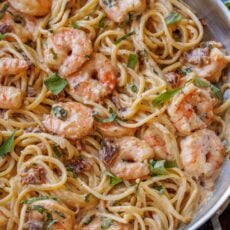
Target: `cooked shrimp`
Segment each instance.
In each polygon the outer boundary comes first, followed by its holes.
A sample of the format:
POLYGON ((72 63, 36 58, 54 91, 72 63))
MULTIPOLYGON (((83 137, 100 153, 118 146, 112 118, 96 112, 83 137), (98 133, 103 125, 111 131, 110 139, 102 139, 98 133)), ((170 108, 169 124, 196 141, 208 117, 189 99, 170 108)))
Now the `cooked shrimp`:
POLYGON ((176 159, 176 152, 178 152, 177 145, 174 135, 171 134, 167 128, 163 125, 157 122, 154 122, 145 129, 141 138, 144 140, 153 148, 156 160, 157 159, 166 159, 164 160, 172 161, 176 159))
MULTIPOLYGON (((95 230, 104 229, 102 228, 103 224, 103 218, 101 218, 95 217, 90 223, 81 228, 83 230, 95 230)), ((127 230, 132 229, 129 225, 123 224, 113 221, 109 227, 105 229, 110 230, 127 230)))
POLYGON ((0 108, 3 109, 17 109, 21 107, 22 105, 23 95, 21 90, 17 88, 8 86, 0 86, 0 108))
POLYGON ((206 88, 199 88, 191 84, 189 84, 183 88, 182 92, 175 95, 171 103, 168 107, 168 113, 171 120, 174 124, 180 134, 185 135, 189 134, 193 131, 200 129, 206 128, 208 124, 212 121, 213 115, 213 109, 216 101, 211 96, 210 90, 206 88))
POLYGON ((124 21, 129 13, 139 13, 143 12, 146 6, 146 1, 144 0, 119 0, 115 1, 107 0, 100 0, 100 5, 105 11, 108 17, 112 20, 118 23, 120 23, 124 21))
POLYGON ((219 137, 212 131, 208 129, 205 129, 194 132, 192 135, 186 137, 182 140, 180 144, 181 148, 181 157, 184 169, 189 175, 198 179, 207 186, 212 186, 218 176, 221 166, 224 160, 224 148, 222 143, 219 137))
POLYGON ((59 72, 62 77, 66 77, 74 73, 87 61, 93 50, 91 40, 87 36, 85 32, 80 30, 69 28, 61 28, 53 33, 48 39, 47 46, 45 48, 44 57, 45 61, 50 68, 54 70, 59 72))
POLYGON ((27 42, 29 40, 33 40, 33 35, 35 32, 35 31, 37 24, 36 20, 34 17, 26 15, 18 15, 18 12, 16 11, 11 7, 10 7, 4 15, 0 22, 0 32, 3 34, 10 32, 12 32, 19 36, 23 42, 27 42))
POLYGON ((0 76, 9 75, 14 75, 18 74, 23 71, 27 70, 29 67, 29 63, 27 61, 16 58, 6 57, 0 59, 0 76))
POLYGON ((112 143, 108 141, 100 151, 99 154, 102 159, 109 167, 112 173, 121 178, 129 180, 134 179, 141 178, 146 176, 150 173, 148 164, 147 160, 154 158, 154 153, 152 149, 146 142, 135 137, 128 136, 116 139, 112 143))
POLYGON ((189 52, 184 54, 184 56, 182 60, 185 64, 186 65, 192 68, 192 69, 199 77, 204 78, 210 81, 216 82, 220 80, 219 79, 224 68, 228 65, 229 61, 227 59, 225 54, 221 48, 222 48, 222 44, 221 43, 213 42, 208 42, 205 48, 197 48, 189 52))
POLYGON ((46 229, 47 224, 49 224, 50 218, 47 217, 53 216, 52 217, 52 219, 56 221, 52 224, 52 229, 59 230, 70 230, 74 229, 74 213, 66 207, 65 206, 64 204, 60 204, 56 201, 52 200, 41 200, 33 203, 32 203, 28 213, 27 214, 27 222, 24 224, 23 229, 46 229))
POLYGON ((24 13, 33 16, 42 16, 46 15, 50 11, 52 3, 52 0, 8 0, 8 1, 11 5, 14 8, 22 13, 24 13))
POLYGON ((133 136, 136 130, 136 129, 129 128, 120 126, 121 125, 114 123, 116 122, 106 123, 102 123, 96 122, 98 123, 95 123, 96 128, 105 136, 110 137, 116 137, 129 136, 133 136))
POLYGON ((89 133, 92 129, 93 125, 93 121, 92 113, 91 109, 79 103, 73 102, 68 102, 64 103, 60 103, 53 105, 51 114, 50 115, 46 115, 43 121, 43 123, 47 130, 54 133, 62 136, 66 138, 75 139, 77 139, 85 136, 89 134, 89 133))
POLYGON ((94 101, 98 101, 102 98, 110 94, 113 90, 116 84, 116 76, 112 66, 108 58, 107 58, 102 54, 96 53, 92 55, 91 60, 86 63, 76 74, 68 78, 67 79, 69 83, 71 90, 71 94, 75 95, 84 99, 94 101))

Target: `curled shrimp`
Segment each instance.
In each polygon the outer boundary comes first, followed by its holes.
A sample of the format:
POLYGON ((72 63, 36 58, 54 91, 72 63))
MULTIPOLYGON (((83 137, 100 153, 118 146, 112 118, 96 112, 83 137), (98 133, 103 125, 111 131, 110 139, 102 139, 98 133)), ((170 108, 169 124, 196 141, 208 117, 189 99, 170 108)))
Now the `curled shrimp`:
POLYGON ((74 73, 87 61, 93 50, 91 40, 87 36, 85 32, 80 30, 69 28, 61 28, 53 33, 53 34, 49 36, 45 50, 44 55, 44 59, 47 65, 53 70, 58 71, 61 76, 65 77, 69 76, 74 73))
POLYGON ((8 57, 4 57, 0 59, 0 70, 1 76, 8 75, 14 75, 19 74, 19 73, 28 69, 30 65, 28 62, 22 59, 8 57))
POLYGON ((3 109, 17 109, 21 107, 22 106, 23 98, 23 94, 21 90, 15 87, 7 86, 0 86, 0 108, 3 109))
MULTIPOLYGON (((80 229, 85 230, 95 230, 102 229, 103 222, 103 218, 96 217, 94 218, 93 218, 92 222, 91 222, 80 229)), ((120 223, 113 221, 109 228, 107 229, 110 230, 130 230, 132 229, 129 225, 120 223)))
POLYGON ((115 72, 111 63, 109 59, 102 54, 96 52, 87 63, 74 75, 68 78, 67 78, 71 90, 70 93, 71 95, 75 95, 84 99, 94 101, 98 101, 102 98, 110 94, 113 90, 116 84, 116 77, 115 72))
POLYGON ((108 17, 112 20, 118 23, 120 23, 124 21, 129 13, 140 13, 145 10, 146 5, 146 1, 144 0, 119 0, 115 1, 107 0, 100 0, 100 5, 105 11, 108 17))
POLYGON ((212 131, 208 129, 202 129, 204 130, 199 130, 188 136, 183 139, 180 144, 181 148, 181 157, 184 169, 190 176, 197 178, 200 182, 205 184, 206 187, 211 187, 214 183, 219 173, 222 164, 224 160, 224 148, 222 143, 219 137, 212 131))
POLYGON ((204 78, 210 81, 216 82, 220 80, 219 79, 223 70, 228 64, 229 62, 226 56, 226 55, 222 49, 223 47, 221 43, 213 42, 215 41, 212 41, 205 43, 205 47, 197 48, 190 51, 184 54, 182 61, 186 65, 192 68, 192 69, 199 77, 204 78))
POLYGON ((23 42, 27 42, 29 40, 33 40, 33 34, 35 33, 36 25, 37 27, 37 22, 35 18, 34 17, 22 14, 19 15, 17 11, 16 11, 11 7, 9 8, 8 8, 0 22, 0 32, 3 34, 10 32, 12 32, 19 36, 23 42))
POLYGON ((64 103, 60 103, 53 105, 52 110, 50 115, 46 115, 43 121, 43 123, 47 130, 51 132, 70 139, 76 139, 81 138, 89 134, 89 133, 92 129, 93 125, 93 121, 92 113, 91 109, 79 103, 73 102, 68 102, 64 103))
POLYGON ((175 95, 171 103, 168 107, 168 112, 170 119, 174 124, 180 134, 185 135, 189 134, 193 131, 200 129, 206 128, 208 124, 212 121, 213 117, 213 111, 216 100, 212 98, 210 90, 206 88, 199 88, 193 85, 194 84, 189 84, 183 88, 182 92, 175 95))
POLYGON ((135 137, 127 136, 126 137, 118 138, 112 141, 106 140, 104 145, 102 149, 100 150, 99 154, 102 159, 112 172, 113 173, 120 178, 129 180, 141 178, 148 176, 150 172, 147 160, 154 158, 154 153, 152 149, 146 142, 135 137))
POLYGON ((52 0, 8 0, 11 6, 22 13, 24 13, 33 16, 42 16, 46 15, 50 11, 52 3, 52 0))
POLYGON ((176 153, 178 153, 178 149, 176 140, 173 134, 163 125, 157 122, 155 122, 150 125, 147 126, 143 131, 141 138, 144 140, 153 148, 156 160, 157 159, 162 159, 170 161, 174 161, 176 158, 176 153))
POLYGON ((70 230, 74 229, 74 213, 62 204, 58 203, 57 201, 51 200, 41 200, 35 202, 31 204, 29 211, 26 215, 27 220, 28 221, 24 224, 23 229, 46 229, 47 224, 49 224, 48 221, 50 221, 50 216, 51 218, 56 221, 52 224, 52 228, 55 229, 66 230, 70 230))
POLYGON ((101 123, 97 122, 96 124, 95 122, 95 126, 104 136, 111 137, 116 137, 129 136, 133 136, 136 130, 136 129, 129 128, 120 126, 121 125, 114 123, 116 122, 106 123, 101 123))

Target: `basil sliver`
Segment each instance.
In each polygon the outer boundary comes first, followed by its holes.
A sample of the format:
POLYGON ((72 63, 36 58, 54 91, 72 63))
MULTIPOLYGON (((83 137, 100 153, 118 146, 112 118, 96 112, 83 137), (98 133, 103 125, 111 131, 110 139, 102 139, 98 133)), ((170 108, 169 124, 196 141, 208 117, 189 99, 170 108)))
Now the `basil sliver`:
POLYGON ((152 102, 153 104, 153 105, 157 106, 161 106, 162 105, 166 102, 170 100, 174 95, 181 91, 181 88, 176 88, 178 89, 169 90, 166 92, 161 94, 155 98, 154 98, 152 102))
POLYGON ((130 54, 128 58, 127 68, 128 67, 134 69, 138 61, 138 56, 135 54, 130 54))
POLYGON ((55 95, 56 95, 63 91, 64 89, 68 84, 66 80, 62 78, 57 74, 56 73, 54 74, 45 80, 44 82, 47 88, 55 95))
POLYGON ((114 42, 115 45, 119 44, 121 41, 125 40, 129 37, 135 34, 135 31, 133 31, 121 37, 114 42))
POLYGON ((15 134, 15 132, 13 132, 10 137, 4 140, 2 145, 0 147, 0 156, 2 157, 6 155, 11 152, 13 146, 15 134))
POLYGON ((211 90, 212 94, 218 98, 219 100, 223 100, 223 95, 220 89, 217 87, 213 85, 208 82, 202 80, 198 78, 195 78, 194 81, 194 85, 198 87, 204 88, 208 88, 208 86, 211 90))
POLYGON ((110 228, 110 227, 113 223, 113 220, 109 218, 103 218, 101 226, 101 229, 104 230, 110 228))
POLYGON ((183 18, 181 14, 175 12, 171 12, 165 19, 165 21, 167 25, 171 25, 176 23, 182 20, 182 18, 183 18))
POLYGON ((118 184, 122 182, 122 178, 121 180, 120 178, 115 176, 111 173, 107 171, 105 173, 106 177, 107 175, 110 179, 110 185, 112 185, 113 186, 118 184))
POLYGON ((159 175, 164 175, 168 174, 167 168, 172 168, 176 167, 176 162, 172 161, 173 162, 163 160, 157 161, 151 160, 149 166, 150 172, 152 176, 159 175))

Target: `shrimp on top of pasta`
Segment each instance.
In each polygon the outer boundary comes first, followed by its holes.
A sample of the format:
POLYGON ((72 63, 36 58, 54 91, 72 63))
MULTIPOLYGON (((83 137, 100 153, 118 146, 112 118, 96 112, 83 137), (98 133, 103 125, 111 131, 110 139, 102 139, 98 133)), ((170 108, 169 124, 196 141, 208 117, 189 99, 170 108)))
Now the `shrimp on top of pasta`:
POLYGON ((230 87, 225 81, 225 69, 229 66, 230 59, 223 45, 216 41, 203 41, 204 28, 197 16, 183 2, 175 0, 4 0, 0 2, 0 229, 12 230, 57 229, 74 230, 99 229, 134 230, 170 230, 177 229, 191 221, 197 209, 204 201, 204 193, 210 193, 214 187, 225 158, 229 138, 225 139, 227 131, 224 115, 230 104, 223 96, 224 91, 230 87))

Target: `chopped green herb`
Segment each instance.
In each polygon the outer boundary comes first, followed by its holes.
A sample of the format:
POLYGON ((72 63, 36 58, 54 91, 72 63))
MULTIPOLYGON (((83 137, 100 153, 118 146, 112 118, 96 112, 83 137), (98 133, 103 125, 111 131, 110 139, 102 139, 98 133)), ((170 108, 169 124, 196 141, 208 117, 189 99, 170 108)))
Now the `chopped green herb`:
POLYGON ((192 73, 192 69, 190 68, 187 68, 183 69, 176 71, 180 74, 184 75, 185 77, 188 73, 192 73))
POLYGON ((51 54, 52 53, 54 61, 55 60, 59 59, 58 58, 58 55, 57 54, 52 47, 50 50, 51 54))
POLYGON ((90 195, 90 193, 86 195, 84 199, 85 202, 89 202, 90 200, 91 193, 90 195))
POLYGON ((131 31, 133 32, 130 32, 127 34, 121 37, 114 42, 115 45, 119 44, 121 41, 125 40, 129 37, 135 34, 135 31, 131 31))
POLYGON ((227 8, 230 9, 230 0, 226 1, 224 3, 227 8))
POLYGON ((105 3, 106 7, 111 8, 114 4, 115 1, 113 0, 102 0, 102 1, 104 5, 105 3))
POLYGON ((43 206, 39 205, 33 205, 31 208, 31 210, 34 210, 39 212, 40 213, 44 213, 45 212, 45 208, 43 206))
POLYGON ((149 165, 151 174, 152 176, 157 175, 164 175, 168 174, 167 168, 171 168, 176 167, 176 166, 175 162, 171 163, 167 162, 164 160, 157 161, 151 160, 149 165))
POLYGON ((121 180, 120 178, 115 176, 111 173, 107 171, 106 170, 105 175, 109 177, 110 181, 110 185, 114 186, 122 182, 122 178, 121 180))
POLYGON ((62 212, 58 211, 55 210, 54 212, 62 218, 65 218, 65 216, 62 212))
POLYGON ((59 150, 58 145, 54 145, 53 150, 53 151, 56 157, 57 156, 59 159, 62 155, 62 154, 59 150))
POLYGON ((75 29, 80 29, 80 25, 76 22, 72 22, 72 27, 75 29))
POLYGON ((109 123, 115 120, 116 120, 117 116, 116 113, 111 110, 108 112, 110 112, 110 116, 106 118, 101 118, 97 116, 99 114, 97 113, 93 113, 93 116, 96 121, 102 123, 109 123))
POLYGON ((49 199, 53 200, 57 200, 57 197, 47 196, 41 196, 39 197, 34 197, 27 200, 23 200, 22 199, 21 204, 31 204, 37 201, 42 200, 49 200, 49 199))
POLYGON ((85 216, 83 219, 82 223, 84 224, 82 225, 87 225, 93 220, 93 216, 85 216))
POLYGON ((99 29, 100 28, 104 28, 105 26, 105 16, 103 16, 100 20, 98 24, 99 29))
POLYGON ((3 18, 9 6, 9 5, 7 2, 6 5, 5 3, 0 11, 0 20, 3 18))
POLYGON ((153 188, 157 189, 155 190, 159 190, 158 191, 160 195, 164 194, 164 193, 166 190, 164 186, 160 185, 153 188))
POLYGON ((153 105, 157 106, 161 106, 166 102, 170 100, 174 95, 181 91, 181 88, 177 88, 175 89, 169 90, 164 93, 160 94, 160 95, 153 99, 152 104, 153 102, 153 105))
POLYGON ((218 99, 222 101, 223 99, 223 95, 220 89, 217 87, 213 85, 208 82, 202 80, 198 78, 194 78, 193 81, 195 86, 196 85, 197 87, 201 87, 206 88, 210 87, 212 94, 218 98, 218 99))
POLYGON ((50 229, 52 226, 53 225, 58 222, 56 221, 58 220, 53 219, 51 220, 47 223, 47 229, 50 229))
POLYGON ((211 84, 210 83, 210 87, 213 94, 215 96, 221 101, 223 100, 223 95, 220 89, 217 87, 211 84))
POLYGON ((13 146, 15 134, 15 131, 14 131, 9 138, 5 139, 0 147, 0 157, 6 156, 7 154, 11 152, 13 146))
POLYGON ((1 32, 0 35, 0 40, 3 40, 4 36, 1 32))
POLYGON ((55 117, 62 120, 66 120, 67 116, 67 111, 63 108, 60 106, 54 106, 52 109, 52 111, 55 117))
POLYGON ((171 12, 165 19, 165 21, 167 25, 171 25, 176 23, 182 20, 183 16, 180 14, 175 12, 171 12))
POLYGON ((103 218, 101 226, 101 229, 104 230, 108 229, 113 223, 113 220, 109 218, 103 218))
POLYGON ((128 67, 134 69, 136 65, 138 62, 138 56, 135 54, 130 54, 128 58, 127 68, 128 67))
POLYGON ((52 75, 44 81, 45 84, 48 89, 55 95, 59 94, 60 92, 64 90, 64 89, 68 84, 66 80, 62 78, 57 74, 56 73, 52 75))
POLYGON ((130 88, 132 91, 132 92, 136 93, 138 90, 137 86, 135 84, 131 84, 130 87, 130 88))

